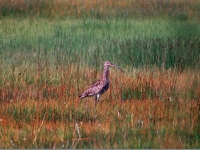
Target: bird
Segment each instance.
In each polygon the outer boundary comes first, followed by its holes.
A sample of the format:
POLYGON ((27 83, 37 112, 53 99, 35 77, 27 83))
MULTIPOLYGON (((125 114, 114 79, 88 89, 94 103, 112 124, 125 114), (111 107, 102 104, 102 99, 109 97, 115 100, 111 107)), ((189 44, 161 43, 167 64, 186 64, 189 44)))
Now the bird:
POLYGON ((79 96, 79 100, 80 100, 86 97, 95 96, 95 98, 94 105, 95 107, 98 102, 100 98, 100 94, 101 95, 107 91, 109 87, 109 77, 108 79, 109 71, 109 67, 111 66, 116 68, 122 71, 123 72, 124 72, 120 67, 108 61, 105 61, 104 65, 104 69, 103 73, 102 78, 91 86, 80 95, 79 96))

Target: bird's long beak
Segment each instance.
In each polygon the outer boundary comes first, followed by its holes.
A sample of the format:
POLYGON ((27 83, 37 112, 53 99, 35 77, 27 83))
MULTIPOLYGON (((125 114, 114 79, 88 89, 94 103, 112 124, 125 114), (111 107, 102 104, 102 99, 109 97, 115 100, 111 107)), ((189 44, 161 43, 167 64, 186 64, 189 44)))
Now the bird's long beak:
POLYGON ((120 70, 124 73, 124 71, 118 66, 114 64, 109 65, 112 66, 120 70))

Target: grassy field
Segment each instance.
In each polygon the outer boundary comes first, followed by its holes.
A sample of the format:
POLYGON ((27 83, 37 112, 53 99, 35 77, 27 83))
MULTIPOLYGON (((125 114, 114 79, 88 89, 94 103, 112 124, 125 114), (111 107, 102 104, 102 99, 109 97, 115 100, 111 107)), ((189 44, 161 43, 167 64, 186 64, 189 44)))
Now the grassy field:
POLYGON ((119 0, 101 1, 90 0, 80 1, 29 1, 19 0, 13 1, 0 1, 0 108, 0 148, 200 148, 200 47, 199 0, 193 1, 145 1, 125 0, 123 4, 119 0), (118 65, 126 72, 122 73, 116 69, 110 68, 110 89, 101 96, 101 100, 95 108, 93 108, 94 98, 87 98, 79 102, 78 97, 86 88, 102 76, 103 64, 106 60, 118 65))

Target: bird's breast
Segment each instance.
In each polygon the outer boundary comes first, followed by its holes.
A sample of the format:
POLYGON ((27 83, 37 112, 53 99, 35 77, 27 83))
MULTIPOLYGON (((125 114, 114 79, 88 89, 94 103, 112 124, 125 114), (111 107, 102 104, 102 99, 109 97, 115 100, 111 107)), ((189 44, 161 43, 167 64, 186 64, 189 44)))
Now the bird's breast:
POLYGON ((99 94, 102 94, 108 90, 109 86, 109 80, 107 83, 106 81, 99 92, 99 94))

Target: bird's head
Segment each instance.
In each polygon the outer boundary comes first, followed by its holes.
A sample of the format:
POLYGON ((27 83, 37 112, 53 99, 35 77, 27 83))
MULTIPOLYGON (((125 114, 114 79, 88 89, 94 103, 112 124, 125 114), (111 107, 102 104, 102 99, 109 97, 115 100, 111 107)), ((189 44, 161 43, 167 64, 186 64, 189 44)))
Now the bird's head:
POLYGON ((123 72, 124 72, 120 67, 116 65, 111 63, 112 62, 106 61, 104 64, 104 66, 111 66, 116 68, 122 71, 123 72))

